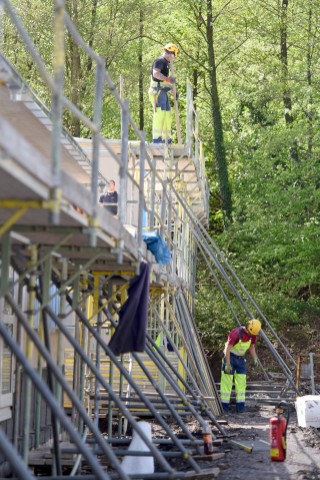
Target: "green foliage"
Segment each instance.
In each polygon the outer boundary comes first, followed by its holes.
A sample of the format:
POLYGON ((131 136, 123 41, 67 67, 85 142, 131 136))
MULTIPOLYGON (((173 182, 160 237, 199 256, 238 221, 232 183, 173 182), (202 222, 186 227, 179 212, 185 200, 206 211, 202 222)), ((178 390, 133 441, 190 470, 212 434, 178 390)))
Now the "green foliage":
MULTIPOLYGON (((141 66, 143 75, 144 113, 147 140, 151 140, 152 109, 147 94, 151 64, 166 42, 173 41, 179 46, 179 55, 175 62, 180 98, 179 102, 181 125, 184 130, 186 81, 195 82, 196 103, 203 142, 210 188, 210 232, 232 266, 271 323, 280 330, 287 325, 313 324, 319 327, 320 309, 320 275, 318 266, 320 258, 319 223, 320 187, 319 160, 320 138, 318 106, 320 102, 319 40, 320 5, 313 0, 289 2, 286 18, 281 15, 278 2, 249 2, 242 0, 213 2, 213 27, 218 95, 221 108, 229 178, 232 190, 233 222, 224 230, 221 195, 215 161, 210 93, 210 65, 208 54, 206 14, 207 0, 178 0, 174 3, 128 0, 109 2, 90 0, 68 0, 66 4, 70 15, 87 43, 104 58, 110 76, 119 91, 120 75, 124 83, 124 97, 129 99, 131 116, 139 123, 138 54, 142 53, 141 66), (286 75, 280 42, 285 27, 287 37, 287 70, 286 75), (291 112, 285 111, 284 96, 291 98, 291 112), (290 124, 285 117, 289 112, 291 117, 290 124), (299 158, 293 155, 294 148, 299 158)), ((195 302, 198 325, 209 353, 222 348, 227 330, 236 324, 233 316, 204 261, 199 259, 195 302)), ((70 36, 66 36, 65 92, 68 98, 77 98, 78 107, 91 119, 93 113, 95 70, 87 54, 76 50, 70 36)), ((53 43, 53 2, 49 0, 14 0, 14 4, 43 59, 48 71, 52 73, 53 43)), ((5 16, 3 30, 4 52, 46 105, 50 106, 50 96, 38 71, 12 25, 5 16)), ((103 103, 103 134, 108 138, 120 138, 120 116, 117 104, 106 88, 103 103)), ((247 317, 238 301, 221 280, 233 307, 242 322, 247 317)), ((72 130, 74 126, 72 116, 65 111, 65 125, 72 130)), ((90 136, 88 129, 81 124, 80 135, 90 136)))

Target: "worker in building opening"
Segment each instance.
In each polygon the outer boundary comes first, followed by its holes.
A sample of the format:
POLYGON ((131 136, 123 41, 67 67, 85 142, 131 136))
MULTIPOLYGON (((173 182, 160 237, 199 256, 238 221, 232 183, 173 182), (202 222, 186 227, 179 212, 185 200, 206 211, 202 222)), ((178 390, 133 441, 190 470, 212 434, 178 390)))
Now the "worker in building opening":
POLYGON ((170 57, 176 58, 178 53, 178 47, 172 43, 168 43, 164 48, 163 55, 156 58, 152 64, 151 81, 149 91, 149 98, 152 104, 153 110, 153 143, 171 143, 171 129, 172 119, 170 103, 168 92, 172 92, 172 87, 175 82, 175 78, 169 75, 170 71, 170 57))
POLYGON ((229 332, 228 339, 225 345, 224 356, 222 363, 220 390, 221 401, 224 412, 228 412, 232 388, 234 378, 236 398, 236 409, 239 413, 244 411, 245 406, 246 384, 246 368, 245 353, 249 351, 256 367, 259 363, 255 348, 256 340, 261 328, 261 321, 252 318, 246 325, 234 329, 229 332))
POLYGON ((99 199, 99 203, 103 204, 104 208, 105 208, 111 213, 114 215, 117 215, 118 209, 117 205, 118 201, 118 194, 116 190, 115 189, 115 182, 114 180, 110 180, 108 186, 108 188, 107 193, 101 195, 99 199))

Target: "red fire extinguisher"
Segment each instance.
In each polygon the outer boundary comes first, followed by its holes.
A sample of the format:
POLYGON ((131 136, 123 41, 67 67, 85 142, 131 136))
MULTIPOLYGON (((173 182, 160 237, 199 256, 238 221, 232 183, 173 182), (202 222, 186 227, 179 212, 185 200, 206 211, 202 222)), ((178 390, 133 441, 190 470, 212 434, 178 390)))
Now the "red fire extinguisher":
POLYGON ((286 402, 281 402, 276 408, 274 416, 270 420, 270 457, 272 461, 276 461, 281 462, 285 460, 286 456, 286 434, 289 421, 289 407, 286 402), (284 411, 281 405, 285 405, 287 410, 287 414, 285 419, 282 415, 284 411))

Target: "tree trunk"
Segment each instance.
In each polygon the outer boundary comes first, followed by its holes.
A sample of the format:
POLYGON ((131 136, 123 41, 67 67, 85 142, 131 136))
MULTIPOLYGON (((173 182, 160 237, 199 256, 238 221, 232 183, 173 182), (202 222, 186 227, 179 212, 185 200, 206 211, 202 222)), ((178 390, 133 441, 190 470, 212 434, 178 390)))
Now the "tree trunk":
MULTIPOLYGON (((69 34, 70 42, 70 57, 71 61, 70 65, 71 71, 70 70, 71 88, 71 100, 74 105, 79 106, 79 93, 80 85, 79 85, 81 74, 81 68, 80 53, 78 45, 74 42, 73 38, 69 34)), ((76 27, 78 28, 79 21, 78 14, 78 0, 69 0, 66 5, 69 12, 71 18, 76 27)), ((73 136, 80 137, 80 133, 81 129, 80 124, 80 120, 73 115, 71 116, 70 123, 70 131, 73 136)))
MULTIPOLYGON (((198 90, 199 71, 199 67, 197 65, 197 67, 193 69, 193 102, 196 109, 197 102, 198 90)), ((197 30, 201 32, 202 13, 202 9, 200 4, 198 13, 196 16, 197 30)), ((199 61, 200 54, 197 50, 196 56, 196 60, 199 61)))
MULTIPOLYGON (((89 37, 88 44, 91 49, 94 49, 94 43, 95 31, 97 16, 97 0, 92 0, 91 17, 89 37)), ((85 73, 80 76, 83 78, 87 78, 90 74, 93 68, 93 60, 89 55, 86 64, 82 69, 85 73)), ((88 84, 85 80, 80 87, 80 98, 86 98, 88 86, 88 84)))
POLYGON ((144 130, 144 91, 143 76, 144 78, 143 71, 143 34, 143 29, 144 15, 143 10, 140 6, 140 22, 139 31, 140 35, 139 50, 138 60, 139 70, 139 127, 141 131, 144 130))
MULTIPOLYGON (((289 0, 283 0, 280 9, 280 54, 282 70, 283 93, 284 115, 286 124, 288 127, 293 123, 292 108, 292 104, 291 93, 288 84, 288 58, 287 35, 287 12, 288 8, 289 0)), ((295 161, 299 161, 297 141, 294 141, 292 147, 290 147, 290 157, 294 159, 295 161)))
POLYGON ((309 159, 312 155, 313 143, 313 106, 312 83, 312 73, 311 69, 312 63, 312 37, 312 24, 313 10, 312 1, 309 0, 308 28, 307 66, 307 80, 310 94, 309 97, 309 111, 307 112, 308 124, 308 153, 309 159))
POLYGON ((199 75, 198 68, 194 68, 196 69, 193 69, 193 100, 195 107, 197 102, 198 88, 198 81, 199 75))
MULTIPOLYGON (((97 0, 92 0, 91 17, 90 31, 88 43, 90 48, 93 49, 94 43, 94 35, 97 17, 97 0)), ((92 58, 88 56, 87 67, 87 73, 90 73, 92 69, 93 63, 92 58)), ((85 83, 85 87, 86 89, 86 85, 85 83)))
POLYGON ((215 53, 213 43, 213 27, 212 4, 212 0, 207 0, 207 13, 206 30, 208 50, 209 65, 210 85, 211 108, 214 133, 214 143, 215 157, 218 173, 219 183, 222 200, 222 209, 223 209, 225 225, 232 221, 232 202, 231 191, 229 181, 224 142, 223 133, 223 128, 219 96, 217 84, 215 57, 215 53))
POLYGON ((290 92, 288 86, 288 59, 287 36, 287 16, 288 0, 282 0, 280 20, 280 42, 281 56, 283 87, 283 102, 285 110, 285 121, 287 125, 293 122, 292 113, 292 104, 290 92))

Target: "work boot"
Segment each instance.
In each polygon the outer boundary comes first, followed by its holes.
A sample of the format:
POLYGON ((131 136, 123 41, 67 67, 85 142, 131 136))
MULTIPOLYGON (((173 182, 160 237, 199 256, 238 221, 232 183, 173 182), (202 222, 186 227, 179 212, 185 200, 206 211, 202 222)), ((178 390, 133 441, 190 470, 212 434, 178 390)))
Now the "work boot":
POLYGON ((237 406, 236 408, 236 412, 239 413, 243 413, 245 411, 245 407, 243 406, 237 406))
POLYGON ((224 413, 228 413, 229 411, 229 404, 225 403, 222 403, 223 411, 224 413))

